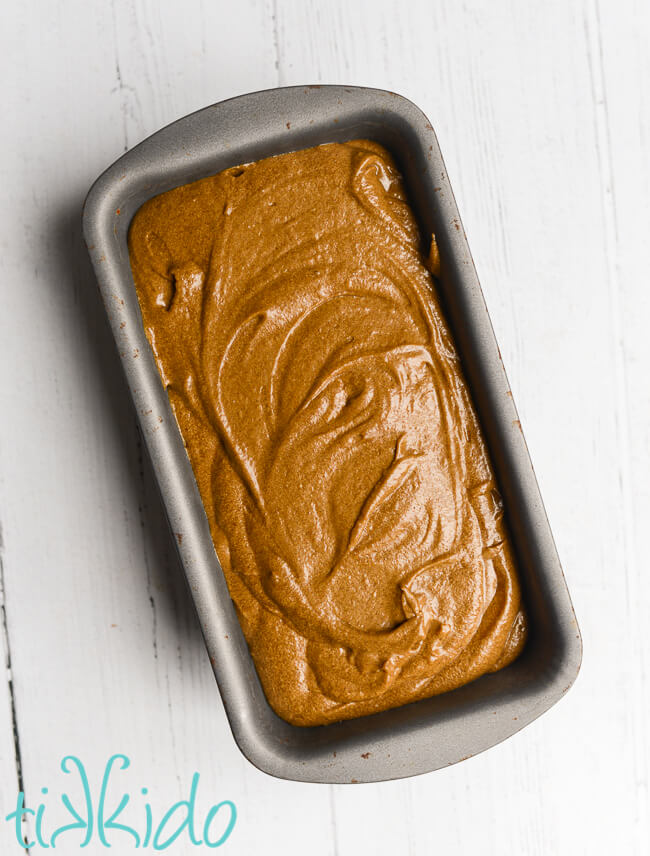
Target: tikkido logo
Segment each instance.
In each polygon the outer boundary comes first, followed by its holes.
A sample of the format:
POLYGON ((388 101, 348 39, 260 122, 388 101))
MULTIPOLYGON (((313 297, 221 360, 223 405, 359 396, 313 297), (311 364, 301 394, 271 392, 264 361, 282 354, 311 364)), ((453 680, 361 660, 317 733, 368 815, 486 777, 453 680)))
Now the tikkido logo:
POLYGON ((69 853, 76 837, 80 848, 88 847, 92 843, 108 848, 117 844, 121 853, 130 838, 133 849, 150 848, 157 851, 165 850, 182 836, 194 846, 202 846, 213 849, 220 847, 229 839, 237 819, 236 805, 228 799, 211 805, 202 822, 197 817, 197 795, 200 777, 198 772, 193 775, 188 798, 174 803, 156 822, 147 787, 140 787, 141 798, 131 800, 131 795, 123 792, 120 798, 109 798, 109 787, 114 784, 116 772, 127 770, 131 763, 127 755, 115 754, 106 763, 96 803, 93 797, 87 773, 83 763, 75 756, 70 755, 63 758, 60 765, 63 773, 74 776, 81 795, 75 806, 68 794, 62 792, 56 808, 64 807, 66 822, 55 827, 45 820, 46 810, 51 813, 53 799, 47 787, 40 788, 45 798, 36 809, 26 808, 24 791, 18 794, 15 810, 5 816, 5 821, 13 823, 16 843, 23 851, 27 848, 57 848, 65 838, 65 852, 69 853), (134 815, 139 816, 141 822, 133 824, 134 815), (122 816, 131 801, 131 809, 122 816), (44 832, 49 825, 49 833, 44 832))

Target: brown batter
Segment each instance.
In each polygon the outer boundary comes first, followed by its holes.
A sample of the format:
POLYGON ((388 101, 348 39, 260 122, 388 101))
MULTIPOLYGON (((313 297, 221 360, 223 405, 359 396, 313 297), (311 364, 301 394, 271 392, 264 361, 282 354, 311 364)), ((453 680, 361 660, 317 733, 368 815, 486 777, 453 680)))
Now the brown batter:
POLYGON ((450 690, 511 662, 520 652, 526 634, 517 578, 494 477, 450 333, 440 311, 433 280, 421 256, 418 230, 393 161, 381 146, 362 140, 326 145, 234 168, 152 198, 135 215, 129 237, 131 262, 146 330, 192 462, 218 554, 267 698, 279 716, 297 725, 322 724, 375 712, 450 690))

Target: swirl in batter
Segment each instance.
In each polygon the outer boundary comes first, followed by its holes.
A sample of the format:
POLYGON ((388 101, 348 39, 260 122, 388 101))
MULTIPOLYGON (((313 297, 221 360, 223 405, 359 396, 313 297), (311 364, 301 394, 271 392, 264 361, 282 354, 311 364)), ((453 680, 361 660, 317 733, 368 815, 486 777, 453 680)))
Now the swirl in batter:
POLYGON ((298 725, 322 724, 376 712, 457 687, 510 662, 520 652, 526 633, 517 577, 492 470, 450 333, 440 311, 434 281, 422 255, 420 238, 399 174, 389 154, 379 145, 360 139, 346 144, 330 144, 237 167, 157 196, 138 210, 129 233, 130 258, 145 326, 191 460, 219 557, 268 701, 280 716, 298 725))

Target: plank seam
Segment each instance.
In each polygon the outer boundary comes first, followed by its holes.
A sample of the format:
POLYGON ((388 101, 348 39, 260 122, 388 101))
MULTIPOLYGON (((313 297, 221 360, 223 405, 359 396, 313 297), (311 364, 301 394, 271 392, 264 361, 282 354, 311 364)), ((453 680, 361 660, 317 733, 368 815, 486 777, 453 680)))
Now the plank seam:
MULTIPOLYGON (((17 784, 19 792, 25 793, 22 766, 22 756, 12 669, 11 646, 8 626, 6 600, 6 591, 4 569, 4 544, 1 527, 0 530, 0 619, 2 627, 2 644, 4 653, 5 669, 10 707, 10 712, 14 751, 14 758, 17 784)), ((25 829, 24 840, 26 844, 29 840, 29 825, 25 814, 23 820, 25 829)), ((26 846, 25 853, 29 854, 31 850, 26 846)))

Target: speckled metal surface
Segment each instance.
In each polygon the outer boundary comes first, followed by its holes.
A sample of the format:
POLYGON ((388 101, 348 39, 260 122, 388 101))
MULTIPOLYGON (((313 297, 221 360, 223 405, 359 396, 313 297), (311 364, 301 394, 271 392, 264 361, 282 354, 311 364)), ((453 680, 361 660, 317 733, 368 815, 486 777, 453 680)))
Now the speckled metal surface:
POLYGON ((415 105, 394 93, 357 87, 305 86, 252 93, 205 108, 157 132, 114 163, 92 186, 83 209, 84 234, 143 434, 145 438, 235 740, 246 757, 261 770, 278 777, 310 782, 355 783, 387 780, 424 773, 452 764, 486 749, 513 734, 553 705, 571 686, 579 671, 582 649, 579 630, 467 242, 432 125, 415 105), (322 143, 363 137, 378 140, 394 154, 404 175, 411 201, 424 233, 436 232, 442 263, 441 298, 457 344, 499 482, 514 543, 531 626, 530 639, 522 656, 513 665, 452 692, 379 714, 328 726, 305 728, 291 726, 275 715, 265 700, 212 544, 209 528, 187 455, 143 329, 128 258, 127 229, 136 210, 151 196, 234 165, 322 143))

